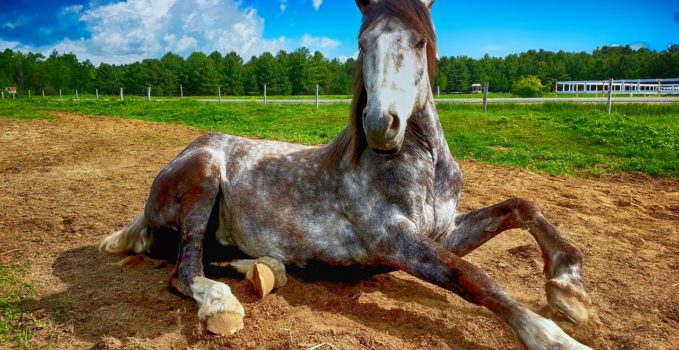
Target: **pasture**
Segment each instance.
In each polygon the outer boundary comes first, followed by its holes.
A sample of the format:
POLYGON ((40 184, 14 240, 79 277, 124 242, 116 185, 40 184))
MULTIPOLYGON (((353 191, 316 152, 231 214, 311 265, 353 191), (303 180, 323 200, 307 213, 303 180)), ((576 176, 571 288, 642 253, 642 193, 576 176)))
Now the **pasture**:
MULTIPOLYGON (((342 349, 519 349, 512 332, 487 310, 466 303, 456 296, 397 271, 362 281, 306 281, 292 274, 288 285, 260 302, 247 281, 217 265, 208 270, 209 275, 227 281, 246 309, 245 329, 230 339, 205 335, 196 318, 194 302, 167 292, 165 279, 174 266, 164 263, 140 261, 134 266, 116 266, 117 259, 96 251, 98 240, 121 227, 142 208, 150 183, 160 168, 194 138, 208 129, 252 137, 322 145, 332 139, 345 126, 349 105, 323 105, 318 111, 311 105, 213 104, 190 101, 4 101, 0 101, 0 300, 0 347, 48 348, 61 349, 96 346, 101 349, 164 348, 305 349, 325 342, 342 349)), ((585 274, 598 316, 578 328, 554 313, 544 299, 541 254, 527 232, 516 230, 498 237, 467 257, 485 270, 521 303, 552 319, 575 338, 598 349, 671 349, 679 347, 679 307, 676 301, 679 260, 679 104, 617 104, 612 115, 605 114, 604 105, 547 103, 538 105, 490 105, 488 113, 480 113, 480 106, 449 104, 438 107, 449 146, 464 171, 465 185, 460 209, 465 212, 517 195, 536 202, 568 239, 582 248, 586 256, 585 274)))
MULTIPOLYGON (((616 104, 612 115, 608 115, 603 104, 546 103, 529 105, 515 104, 492 104, 486 114, 480 112, 480 105, 440 104, 437 109, 451 150, 457 159, 477 160, 492 164, 529 169, 555 175, 592 176, 610 174, 619 171, 636 171, 658 176, 679 177, 679 103, 665 104, 616 104)), ((93 115, 101 115, 193 126, 198 128, 257 138, 273 139, 314 145, 327 143, 345 127, 349 108, 346 104, 324 105, 317 111, 312 105, 270 104, 209 104, 188 100, 158 101, 133 100, 129 101, 95 101, 21 100, 5 102, 0 115, 17 118, 50 118, 46 111, 65 111, 93 115)))

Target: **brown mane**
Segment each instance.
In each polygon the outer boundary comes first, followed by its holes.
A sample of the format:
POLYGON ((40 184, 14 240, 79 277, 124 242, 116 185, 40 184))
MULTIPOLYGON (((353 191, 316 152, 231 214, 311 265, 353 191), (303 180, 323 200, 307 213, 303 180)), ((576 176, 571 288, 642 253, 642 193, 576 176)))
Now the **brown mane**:
MULTIPOLYGON (((372 26, 376 21, 385 16, 399 19, 403 24, 419 33, 427 41, 427 55, 428 73, 431 81, 435 77, 437 68, 436 53, 436 39, 429 9, 419 0, 380 0, 372 5, 363 18, 359 35, 372 26)), ((363 67, 363 56, 359 54, 354 73, 353 86, 353 95, 350 116, 350 123, 326 148, 325 156, 321 164, 325 169, 336 168, 341 162, 346 152, 350 152, 350 160, 352 164, 356 164, 367 145, 362 123, 362 112, 367 104, 367 93, 364 86, 363 67)))

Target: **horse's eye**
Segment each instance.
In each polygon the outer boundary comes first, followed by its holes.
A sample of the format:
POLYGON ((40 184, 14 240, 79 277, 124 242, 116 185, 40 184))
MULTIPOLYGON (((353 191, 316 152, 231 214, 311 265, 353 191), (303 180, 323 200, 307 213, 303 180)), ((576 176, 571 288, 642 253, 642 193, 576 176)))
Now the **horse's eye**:
POLYGON ((427 42, 426 39, 423 38, 418 41, 415 46, 416 49, 423 49, 425 46, 427 42))

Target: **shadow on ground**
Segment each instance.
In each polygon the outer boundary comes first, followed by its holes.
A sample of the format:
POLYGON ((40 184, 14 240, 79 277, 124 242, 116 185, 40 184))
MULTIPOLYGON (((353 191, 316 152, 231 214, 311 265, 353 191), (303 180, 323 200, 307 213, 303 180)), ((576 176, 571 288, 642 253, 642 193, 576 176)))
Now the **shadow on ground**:
MULTIPOLYGON (((47 309, 59 304, 68 304, 68 322, 72 322, 72 333, 86 343, 96 344, 106 337, 119 339, 142 338, 147 345, 170 334, 181 335, 187 345, 213 341, 216 337, 205 335, 196 315, 197 307, 193 301, 169 290, 165 281, 175 265, 143 261, 133 266, 115 266, 119 258, 100 253, 95 246, 86 246, 67 251, 57 257, 53 265, 53 271, 67 286, 66 291, 37 300, 33 307, 37 309, 47 309)), ((448 346, 458 349, 490 349, 468 341, 458 328, 433 324, 434 318, 421 313, 399 307, 387 309, 377 303, 361 301, 362 296, 378 292, 397 303, 414 303, 423 307, 445 309, 450 307, 446 297, 419 283, 390 274, 384 274, 361 278, 349 275, 345 278, 337 278, 337 273, 330 274, 332 281, 319 280, 317 275, 293 270, 286 286, 264 300, 258 300, 249 282, 228 268, 211 265, 206 271, 208 275, 228 284, 244 306, 247 314, 253 309, 267 303, 269 298, 282 298, 287 306, 278 317, 294 316, 298 309, 310 308, 314 312, 323 312, 340 315, 370 329, 400 337, 405 342, 432 331, 444 339, 448 346)), ((248 326, 258 329, 267 325, 267 321, 245 316, 246 328, 232 338, 217 340, 223 344, 253 344, 242 341, 249 336, 248 326)), ((470 307, 459 310, 469 316, 493 316, 478 308, 470 307)), ((278 302, 271 305, 274 309, 281 309, 278 302)))

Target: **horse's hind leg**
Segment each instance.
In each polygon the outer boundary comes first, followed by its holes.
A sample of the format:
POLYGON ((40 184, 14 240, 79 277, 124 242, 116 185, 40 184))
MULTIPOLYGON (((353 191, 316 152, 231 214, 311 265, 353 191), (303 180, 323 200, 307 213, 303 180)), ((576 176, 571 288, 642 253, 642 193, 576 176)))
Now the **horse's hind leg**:
POLYGON ((287 282, 287 278, 285 266, 282 262, 274 258, 265 256, 255 259, 242 259, 233 261, 229 264, 245 276, 253 285, 260 299, 265 297, 275 288, 282 288, 287 282))
POLYGON ((183 197, 180 207, 180 228, 181 242, 176 269, 170 281, 171 286, 186 295, 194 298, 199 304, 198 316, 202 320, 206 320, 208 331, 222 335, 230 335, 243 328, 244 309, 226 284, 209 279, 204 276, 202 259, 204 250, 203 243, 212 210, 219 191, 218 185, 190 191, 183 197))
POLYGON ((525 200, 513 198, 491 206, 461 214, 456 217, 454 230, 448 234, 440 238, 438 242, 455 254, 461 257, 469 253, 503 231, 516 228, 523 228, 528 230, 540 246, 544 263, 544 271, 547 281, 545 286, 548 302, 573 322, 579 323, 587 320, 589 316, 588 306, 589 300, 584 284, 582 273, 583 254, 579 249, 564 239, 557 230, 542 214, 539 208, 530 202, 525 200))

